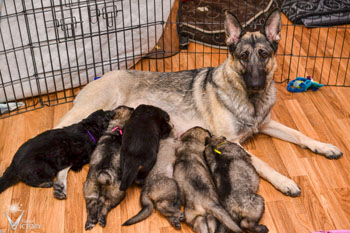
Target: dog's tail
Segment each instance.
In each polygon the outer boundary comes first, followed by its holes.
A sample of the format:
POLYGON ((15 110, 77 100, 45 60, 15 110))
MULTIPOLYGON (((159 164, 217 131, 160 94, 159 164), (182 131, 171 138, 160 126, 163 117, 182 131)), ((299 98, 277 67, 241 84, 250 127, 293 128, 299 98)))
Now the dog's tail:
POLYGON ((139 165, 136 161, 125 160, 124 165, 122 171, 122 175, 120 189, 121 191, 125 191, 127 188, 131 186, 133 182, 137 177, 139 165))
POLYGON ((19 182, 20 180, 20 179, 16 174, 16 172, 14 166, 11 164, 6 170, 4 173, 5 174, 1 177, 0 178, 0 193, 1 193, 6 190, 6 189, 19 182))
POLYGON ((242 230, 237 224, 234 220, 238 220, 236 219, 232 219, 232 218, 228 213, 220 204, 212 202, 207 208, 206 207, 207 212, 214 216, 217 219, 228 228, 232 231, 236 233, 241 233, 242 231, 242 230))
POLYGON ((109 169, 105 169, 101 171, 97 174, 97 181, 101 184, 105 185, 109 185, 113 183, 114 182, 113 175, 111 175, 111 171, 109 169))
POLYGON ((141 194, 141 204, 142 208, 140 212, 136 215, 128 220, 122 225, 124 226, 128 226, 139 222, 145 219, 151 215, 153 211, 154 207, 152 200, 151 200, 147 194, 141 194))

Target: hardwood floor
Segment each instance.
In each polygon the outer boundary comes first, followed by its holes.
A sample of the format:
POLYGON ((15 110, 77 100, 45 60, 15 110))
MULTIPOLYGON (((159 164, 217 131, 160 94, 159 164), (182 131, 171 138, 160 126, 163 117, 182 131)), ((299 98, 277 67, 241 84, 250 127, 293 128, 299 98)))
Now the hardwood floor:
MULTIPOLYGON (((336 145, 343 151, 344 156, 338 160, 330 160, 294 145, 265 135, 258 135, 246 142, 243 146, 256 155, 278 171, 296 181, 302 190, 302 196, 294 198, 285 196, 273 188, 268 182, 261 180, 259 192, 265 199, 266 210, 261 222, 269 228, 271 233, 307 233, 318 230, 343 229, 350 229, 350 148, 349 144, 350 134, 350 108, 348 102, 350 95, 349 87, 323 87, 315 92, 293 94, 286 91, 286 83, 277 84, 278 101, 272 111, 272 118, 300 131, 313 138, 336 145)), ((41 232, 45 233, 84 232, 84 225, 86 218, 86 212, 83 194, 83 183, 88 171, 88 165, 79 173, 70 172, 68 182, 68 199, 64 201, 54 199, 52 189, 33 188, 20 183, 0 194, 0 232, 6 233, 19 232, 41 232), (5 214, 9 215, 13 222, 20 216, 22 210, 24 212, 16 231, 12 230, 5 214), (18 204, 20 212, 10 213, 10 205, 18 204)), ((52 107, 46 107, 0 120, 0 169, 2 173, 10 163, 14 154, 20 145, 41 132, 52 128, 71 107, 72 102, 52 107)), ((169 225, 166 219, 156 212, 148 219, 138 224, 123 228, 121 224, 139 211, 139 188, 134 187, 127 191, 126 199, 108 215, 106 228, 96 227, 90 232, 141 233, 163 233, 178 232, 169 225)), ((209 57, 208 52, 220 53, 219 50, 191 43, 188 51, 196 51, 196 54, 181 53, 169 59, 161 60, 144 59, 136 65, 135 69, 158 70, 176 70, 196 68, 204 66, 215 66, 223 62, 226 56, 226 51, 209 57)), ((291 69, 290 77, 323 74, 330 77, 335 77, 336 72, 342 72, 344 78, 349 71, 348 60, 339 58, 339 63, 329 61, 319 62, 314 58, 315 66, 310 62, 313 58, 304 58, 296 59, 285 56, 279 58, 280 65, 276 75, 276 81, 285 80, 282 74, 287 73, 285 69, 291 69)), ((312 30, 297 28, 294 32, 295 36, 292 48, 289 43, 281 43, 281 49, 285 51, 288 47, 302 51, 310 47, 301 41, 307 34, 311 39, 317 29, 312 30)), ((348 43, 346 43, 339 55, 349 53, 348 43)), ((180 232, 193 232, 184 223, 180 232)), ((325 37, 327 32, 320 29, 321 38, 325 37)), ((338 83, 330 79, 329 84, 338 83)), ((344 30, 344 39, 348 31, 344 30)), ((319 45, 313 45, 316 51, 319 45)), ((338 46, 343 46, 340 41, 338 46)))

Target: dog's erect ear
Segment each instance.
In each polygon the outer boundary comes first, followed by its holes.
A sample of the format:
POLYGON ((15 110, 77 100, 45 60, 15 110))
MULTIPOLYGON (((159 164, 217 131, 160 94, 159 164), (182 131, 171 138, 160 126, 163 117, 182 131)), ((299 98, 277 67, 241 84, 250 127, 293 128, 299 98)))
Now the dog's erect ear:
POLYGON ((232 45, 235 47, 237 44, 240 38, 244 33, 244 31, 240 23, 236 17, 228 11, 226 11, 225 14, 225 20, 224 24, 226 36, 226 43, 228 46, 232 45))
POLYGON ((275 46, 274 49, 277 50, 277 46, 281 38, 280 34, 281 26, 281 14, 279 9, 276 9, 270 14, 266 21, 263 29, 264 31, 263 32, 266 36, 269 41, 275 46))

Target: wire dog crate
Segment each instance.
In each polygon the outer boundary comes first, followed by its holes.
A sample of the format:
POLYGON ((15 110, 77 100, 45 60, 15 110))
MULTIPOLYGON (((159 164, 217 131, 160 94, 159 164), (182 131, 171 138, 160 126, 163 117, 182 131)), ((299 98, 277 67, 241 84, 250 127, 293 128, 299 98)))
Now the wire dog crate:
POLYGON ((219 1, 209 0, 23 0, 18 1, 0 0, 0 118, 13 115, 46 106, 51 106, 72 101, 81 87, 111 70, 120 69, 135 69, 162 72, 170 72, 218 65, 222 63, 228 54, 224 42, 225 36, 223 28, 223 10, 229 10, 236 15, 246 30, 258 30, 262 26, 267 15, 275 8, 283 8, 281 38, 277 55, 279 64, 275 77, 275 82, 284 82, 299 76, 311 76, 320 83, 335 86, 350 86, 350 52, 349 33, 350 5, 349 1, 263 0, 254 1, 224 0, 219 1), (332 10, 331 15, 325 15, 324 10, 332 10), (311 15, 310 11, 319 15, 311 15), (298 24, 303 22, 306 26, 298 24))

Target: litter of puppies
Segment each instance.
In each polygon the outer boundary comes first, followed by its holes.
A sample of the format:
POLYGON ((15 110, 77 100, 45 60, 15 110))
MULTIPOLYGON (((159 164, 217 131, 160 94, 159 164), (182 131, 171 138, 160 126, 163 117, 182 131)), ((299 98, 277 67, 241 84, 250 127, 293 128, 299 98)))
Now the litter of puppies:
POLYGON ((90 230, 98 223, 101 227, 105 227, 108 213, 122 202, 125 197, 127 188, 134 183, 142 186, 140 201, 142 209, 136 215, 125 222, 123 226, 132 225, 149 217, 155 209, 163 215, 175 229, 181 229, 181 222, 185 222, 196 232, 241 232, 245 231, 261 233, 268 232, 267 226, 258 224, 264 211, 264 199, 256 194, 259 184, 259 177, 251 163, 249 154, 238 144, 226 141, 224 137, 213 136, 209 131, 200 127, 194 127, 188 130, 179 137, 172 125, 170 116, 162 109, 149 105, 140 105, 135 109, 125 106, 121 106, 112 111, 97 111, 80 123, 60 129, 49 130, 26 142, 17 151, 11 164, 0 179, 0 192, 20 181, 32 186, 46 188, 54 186, 54 178, 59 170, 68 167, 78 171, 85 164, 89 163, 89 171, 83 187, 87 213, 85 230, 90 230), (64 138, 61 143, 66 142, 65 150, 71 147, 70 144, 79 143, 81 151, 73 154, 65 153, 58 154, 58 147, 51 146, 52 150, 49 164, 35 159, 43 155, 42 151, 48 148, 42 145, 43 139, 47 145, 57 145, 57 138, 64 138), (55 165, 46 170, 45 178, 36 177, 36 170, 50 164, 55 165), (33 152, 24 155, 29 149, 33 152), (180 211, 183 205, 184 211, 180 211))

